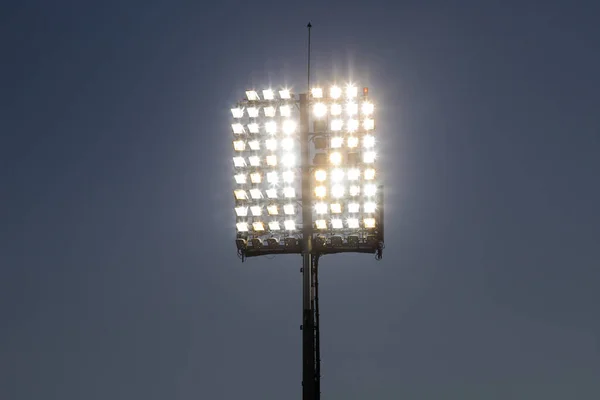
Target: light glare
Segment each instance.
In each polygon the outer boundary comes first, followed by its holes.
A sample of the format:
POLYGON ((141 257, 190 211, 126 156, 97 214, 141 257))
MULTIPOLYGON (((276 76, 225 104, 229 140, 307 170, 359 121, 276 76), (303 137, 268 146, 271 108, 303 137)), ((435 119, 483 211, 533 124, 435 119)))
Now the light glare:
POLYGON ((342 129, 343 125, 343 120, 339 119, 336 119, 331 121, 331 130, 334 131, 339 131, 342 129))
POLYGON ((348 116, 353 116, 357 114, 358 112, 358 104, 353 102, 348 102, 346 105, 346 112, 348 116))
POLYGON ((358 146, 359 138, 355 136, 351 136, 347 138, 348 147, 350 148, 354 148, 358 146))
POLYGON ((265 131, 269 134, 273 135, 277 133, 277 125, 275 121, 269 121, 265 123, 265 131))
POLYGON ((343 223, 341 219, 337 218, 331 220, 332 228, 335 229, 342 229, 343 227, 343 223))
POLYGON ((367 152, 366 151, 363 155, 363 162, 366 163, 373 163, 375 160, 376 155, 375 152, 371 151, 367 152))
POLYGON ((376 185, 372 184, 368 184, 364 186, 364 194, 365 196, 370 197, 375 196, 377 189, 376 185))
POLYGON ((369 169, 365 169, 364 174, 364 179, 367 180, 373 180, 375 177, 375 169, 371 168, 367 168, 369 169))
POLYGON ((331 115, 336 116, 340 115, 342 112, 342 107, 340 104, 336 103, 335 103, 331 105, 331 115))
POLYGON ((321 185, 320 185, 316 187, 315 188, 315 196, 318 198, 324 198, 326 195, 327 191, 325 186, 321 185))
POLYGON ((374 111, 374 104, 369 102, 363 102, 361 108, 362 114, 367 115, 371 115, 374 111))
POLYGON ((351 84, 348 84, 346 87, 346 96, 349 98, 353 98, 357 97, 358 93, 358 88, 355 86, 351 84))
POLYGON ((291 138, 284 138, 281 143, 284 150, 289 151, 293 149, 294 145, 294 140, 291 138))
POLYGON ((315 117, 320 118, 324 117, 326 115, 327 111, 327 107, 324 103, 318 102, 320 103, 316 103, 313 107, 313 112, 315 117))
POLYGON ((338 99, 340 97, 342 93, 342 89, 339 87, 335 85, 330 88, 330 97, 334 99, 338 99))
POLYGON ((344 179, 344 172, 342 169, 338 168, 331 170, 331 178, 333 182, 338 182, 344 179))
POLYGON ((277 148, 277 140, 275 139, 267 139, 265 142, 266 149, 271 151, 275 151, 277 148))
POLYGON ((282 157, 282 164, 287 167, 293 167, 295 164, 296 159, 294 154, 288 154, 290 153, 286 154, 282 157))
POLYGON ((335 198, 340 198, 344 196, 345 190, 344 186, 337 184, 339 185, 334 185, 331 190, 332 196, 335 198))
POLYGON ((295 173, 292 171, 284 171, 282 175, 283 175, 283 181, 286 183, 291 183, 293 182, 295 177, 295 173))
POLYGON ((335 165, 335 166, 339 165, 342 161, 342 156, 340 152, 332 152, 329 157, 331 164, 335 165))
POLYGON ((296 122, 292 120, 287 120, 283 122, 282 129, 284 133, 284 134, 289 135, 293 134, 295 132, 296 128, 296 122))
POLYGON ((369 135, 365 135, 363 139, 363 146, 366 148, 370 148, 374 147, 375 143, 375 138, 373 135, 367 134, 369 135))
POLYGON ((322 88, 316 87, 311 89, 311 93, 313 98, 322 98, 323 96, 323 92, 322 88))
POLYGON ((343 137, 332 137, 331 140, 331 148, 341 148, 344 140, 343 137))
POLYGON ((246 93, 247 98, 249 101, 253 101, 260 100, 260 99, 257 92, 254 90, 247 90, 246 93))
POLYGON ((352 185, 354 186, 350 186, 349 191, 350 196, 355 197, 353 196, 358 196, 360 193, 360 187, 356 185, 352 185))
POLYGON ((369 118, 363 121, 363 128, 368 131, 369 130, 373 130, 374 128, 374 120, 369 118))
POLYGON ((366 202, 364 205, 364 212, 367 213, 374 213, 376 210, 376 203, 374 202, 366 202))
POLYGON ((360 170, 356 168, 353 168, 348 170, 348 174, 347 177, 349 181, 355 181, 359 179, 360 177, 360 170))
POLYGON ((291 109, 289 105, 284 105, 280 106, 280 115, 284 117, 290 117, 291 115, 291 109))
POLYGON ((327 213, 328 207, 327 209, 327 204, 322 202, 320 203, 315 204, 315 210, 318 215, 322 215, 327 213))

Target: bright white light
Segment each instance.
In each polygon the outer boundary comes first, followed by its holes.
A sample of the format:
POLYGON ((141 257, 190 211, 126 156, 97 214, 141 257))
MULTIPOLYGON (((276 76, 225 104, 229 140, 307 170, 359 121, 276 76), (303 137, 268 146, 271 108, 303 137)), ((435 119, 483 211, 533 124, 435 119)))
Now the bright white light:
POLYGON ((242 118, 244 113, 244 112, 243 108, 234 108, 230 110, 232 111, 233 118, 242 118))
POLYGON ((340 198, 344 196, 345 190, 344 186, 337 184, 339 185, 334 185, 331 190, 332 196, 335 198, 340 198))
POLYGON ((265 131, 269 134, 273 135, 277 133, 277 125, 275 121, 269 121, 265 123, 265 131))
POLYGON ((253 188, 255 189, 250 189, 250 194, 253 200, 254 199, 260 199, 263 197, 262 193, 259 189, 253 188))
POLYGON ((266 161, 267 165, 272 166, 276 166, 277 164, 277 156, 275 155, 269 155, 266 157, 266 161))
POLYGON ((336 103, 335 103, 331 105, 331 115, 333 116, 337 116, 341 114, 342 112, 342 107, 340 104, 336 103))
POLYGON ((267 189, 266 192, 268 198, 274 199, 278 197, 277 194, 277 189, 270 188, 272 189, 267 189))
POLYGON ((316 229, 323 230, 327 229, 327 224, 326 220, 322 219, 318 220, 316 220, 315 223, 316 229))
POLYGON ((278 176, 277 172, 273 171, 267 173, 267 182, 271 184, 275 184, 278 183, 278 176))
POLYGON ((289 198, 294 198, 295 196, 295 189, 292 187, 286 187, 283 189, 283 193, 284 197, 289 198))
POLYGON ((237 200, 244 200, 248 198, 246 191, 241 189, 239 189, 234 191, 234 195, 237 200))
POLYGON ((311 89, 311 93, 313 98, 322 98, 323 96, 323 92, 322 88, 321 88, 316 87, 311 89))
POLYGON ((248 213, 248 207, 244 206, 240 206, 235 208, 236 215, 239 217, 246 217, 248 213))
POLYGON ((268 205, 267 207, 267 211, 269 215, 278 215, 278 206, 276 205, 268 205))
POLYGON ((290 117, 291 115, 291 109, 289 105, 283 105, 279 107, 280 111, 280 115, 284 117, 290 117))
POLYGON ((260 149, 260 142, 257 140, 253 140, 248 143, 251 150, 252 150, 256 151, 260 149))
POLYGON ((236 224, 237 230, 240 232, 247 232, 248 230, 248 224, 245 222, 240 222, 236 224))
POLYGON ((341 148, 344 140, 343 137, 332 137, 331 140, 331 148, 341 148))
POLYGON ((328 214, 327 213, 328 208, 326 203, 316 203, 315 206, 315 210, 318 215, 328 214))
POLYGON ((247 178, 246 174, 241 173, 236 175, 235 174, 234 178, 237 184, 246 184, 247 180, 247 178))
POLYGON ((365 169, 364 174, 364 179, 367 180, 373 180, 375 177, 375 169, 371 168, 367 168, 369 169, 365 169))
POLYGON ((358 146, 359 139, 355 136, 349 136, 347 140, 347 144, 349 148, 354 148, 358 146))
POLYGON ((334 182, 338 182, 344 179, 344 172, 343 170, 339 168, 336 168, 331 171, 331 180, 334 182))
POLYGON ((330 206, 331 212, 334 214, 340 214, 342 211, 342 207, 340 203, 332 203, 330 206))
POLYGON ((260 164, 260 157, 256 156, 252 156, 248 158, 251 166, 258 167, 260 164))
POLYGON ((291 97, 291 93, 289 89, 283 89, 279 91, 279 95, 281 99, 290 99, 291 97))
POLYGON ((358 196, 360 193, 360 187, 356 185, 352 185, 354 186, 350 186, 349 191, 350 196, 355 197, 353 196, 358 196))
POLYGON ((258 216, 262 215, 262 208, 261 206, 257 206, 255 205, 250 207, 252 215, 254 216, 258 216))
POLYGON ((295 213, 295 209, 294 204, 293 204, 289 203, 291 204, 285 204, 283 207, 285 216, 286 215, 294 215, 295 213))
POLYGON ((342 89, 339 87, 335 85, 330 88, 330 92, 329 93, 331 98, 336 99, 337 99, 341 96, 342 92, 342 89))
POLYGON ((374 213, 376 210, 376 203, 374 202, 368 202, 364 203, 364 212, 367 213, 374 213))
POLYGON ((364 218, 364 224, 365 228, 370 229, 376 228, 375 227, 375 219, 373 218, 364 218))
POLYGON ((339 131, 342 129, 343 125, 343 120, 339 119, 337 119, 331 121, 331 130, 334 131, 339 131))
POLYGON ((359 121, 356 119, 349 119, 347 122, 347 131, 350 132, 354 132, 358 130, 359 126, 359 121))
POLYGON ((315 196, 318 198, 324 198, 326 195, 327 191, 325 186, 321 185, 320 185, 316 187, 315 188, 315 196))
POLYGON ((277 140, 275 139, 267 139, 265 142, 266 148, 267 150, 274 151, 277 149, 277 140))
POLYGON ((353 116, 357 114, 358 114, 358 104, 353 102, 348 102, 346 105, 346 112, 348 116, 353 116))
POLYGON ((259 114, 259 109, 256 107, 251 107, 247 108, 247 109, 249 117, 253 118, 257 118, 259 114))
POLYGON ((246 163, 244 158, 242 157, 233 157, 234 166, 237 167, 242 167, 246 166, 246 163))
POLYGON ((343 224, 342 219, 341 219, 336 218, 331 220, 332 228, 335 229, 341 229, 343 228, 343 224))
POLYGON ((284 154, 282 158, 282 164, 287 167, 292 167, 295 165, 296 159, 294 154, 284 154))
POLYGON ((264 113, 265 117, 275 117, 276 113, 276 111, 274 107, 272 106, 268 106, 263 108, 264 113))
POLYGON ((342 161, 342 156, 340 152, 332 152, 329 157, 331 164, 338 166, 342 161))
POLYGON ((237 141, 233 141, 234 150, 237 151, 244 151, 245 149, 245 142, 242 140, 235 140, 237 141))
POLYGON ((270 221, 268 225, 270 230, 273 231, 277 231, 281 229, 280 225, 278 221, 270 221))
POLYGON ((254 90, 247 90, 246 93, 247 98, 249 101, 253 101, 260 100, 260 99, 257 92, 254 90))
POLYGON ((346 87, 346 96, 349 98, 353 98, 357 97, 358 93, 358 88, 355 86, 351 84, 348 84, 346 87))
POLYGON ((321 182, 325 181, 327 176, 327 172, 326 171, 322 169, 319 169, 315 171, 315 177, 316 181, 321 182))
POLYGON ((375 195, 377 190, 377 189, 376 185, 372 184, 368 184, 364 186, 364 195, 368 197, 371 197, 375 195))
POLYGON ((372 119, 365 119, 363 122, 363 128, 368 131, 369 130, 373 130, 374 128, 374 120, 372 119))
POLYGON ((349 203, 347 207, 349 213, 358 213, 360 209, 360 205, 357 203, 349 203))
POLYGON ((259 127, 258 123, 250 123, 252 124, 248 124, 248 129, 250 133, 254 133, 255 134, 259 133, 259 127))
POLYGON ((348 228, 353 229, 358 229, 359 227, 359 222, 358 218, 348 218, 347 221, 348 228))
POLYGON ((287 120, 283 122, 282 129, 284 133, 284 134, 289 135, 293 134, 295 132, 296 128, 296 122, 292 120, 287 120))
POLYGON ((317 103, 313 106, 313 112, 315 117, 319 118, 324 117, 327 113, 327 106, 323 103, 319 103, 321 102, 317 103))
POLYGON ((256 172, 255 173, 251 173, 250 177, 251 181, 251 182, 256 184, 261 183, 262 179, 262 177, 260 173, 256 172))
POLYGON ((363 146, 366 148, 370 148, 374 147, 375 143, 375 137, 372 135, 371 135, 368 134, 363 137, 363 146))
POLYGON ((350 181, 355 181, 359 179, 360 177, 360 170, 356 168, 353 168, 348 170, 347 179, 350 181))
POLYGON ((373 163, 375 160, 376 155, 374 151, 371 151, 363 153, 363 162, 366 163, 373 163))
POLYGON ((265 89, 264 91, 263 89, 263 96, 264 100, 273 100, 274 98, 274 94, 273 90, 269 89, 265 89))
POLYGON ((264 231, 264 226, 263 222, 253 222, 253 230, 256 231, 264 231))
POLYGON ((243 125, 239 123, 231 124, 234 135, 235 134, 242 134, 245 132, 244 129, 243 125))
POLYGON ((371 115, 374 111, 374 107, 373 103, 367 102, 363 102, 361 108, 361 110, 362 114, 367 115, 371 115))
POLYGON ((291 138, 284 138, 281 142, 282 148, 287 151, 289 151, 293 149, 294 145, 294 140, 291 138))
POLYGON ((294 171, 284 171, 282 174, 283 181, 286 183, 291 183, 293 182, 295 178, 295 174, 294 171))
POLYGON ((284 220, 284 225, 285 229, 291 231, 295 230, 295 221, 293 220, 286 220, 285 222, 284 220))

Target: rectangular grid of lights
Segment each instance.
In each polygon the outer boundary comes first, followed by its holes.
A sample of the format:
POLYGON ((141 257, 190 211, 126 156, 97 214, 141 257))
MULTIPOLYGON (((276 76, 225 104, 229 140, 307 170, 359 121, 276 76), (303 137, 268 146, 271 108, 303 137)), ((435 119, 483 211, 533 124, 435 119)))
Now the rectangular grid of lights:
POLYGON ((246 91, 246 99, 231 109, 232 116, 234 185, 236 224, 238 236, 249 240, 258 239, 262 243, 281 237, 299 234, 301 211, 298 204, 301 189, 299 131, 299 118, 294 97, 287 88, 278 90, 270 89, 246 91))
POLYGON ((316 87, 311 89, 311 118, 313 123, 319 123, 326 128, 321 133, 327 144, 324 148, 316 150, 325 162, 315 166, 312 177, 313 197, 313 217, 315 233, 327 236, 339 235, 343 236, 354 235, 365 238, 378 228, 380 197, 378 193, 378 176, 376 165, 377 160, 374 115, 375 107, 369 98, 366 87, 360 94, 356 85, 350 84, 344 86, 316 87))

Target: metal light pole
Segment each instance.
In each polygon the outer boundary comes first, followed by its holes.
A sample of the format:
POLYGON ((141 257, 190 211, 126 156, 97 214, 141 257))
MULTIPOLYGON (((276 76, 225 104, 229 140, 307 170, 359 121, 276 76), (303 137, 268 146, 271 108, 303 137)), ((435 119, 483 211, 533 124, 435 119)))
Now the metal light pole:
POLYGON ((307 71, 308 91, 295 96, 288 88, 280 89, 278 98, 273 89, 264 89, 262 98, 254 89, 246 91, 247 100, 240 101, 232 111, 233 118, 235 185, 234 190, 237 234, 236 243, 238 255, 243 261, 248 257, 281 254, 302 254, 302 400, 320 400, 320 346, 318 280, 318 263, 322 255, 342 253, 375 254, 376 259, 381 259, 383 247, 383 189, 376 187, 374 119, 372 115, 374 106, 369 99, 368 88, 364 88, 361 97, 353 84, 347 84, 345 98, 337 85, 332 86, 328 95, 310 85, 311 27, 308 23, 308 60, 307 71), (300 141, 300 181, 295 176, 297 149, 295 139, 300 141), (301 191, 301 215, 296 212, 297 190, 301 191), (311 147, 314 143, 314 159, 311 163, 311 147), (314 118, 310 118, 310 108, 314 106, 314 118))

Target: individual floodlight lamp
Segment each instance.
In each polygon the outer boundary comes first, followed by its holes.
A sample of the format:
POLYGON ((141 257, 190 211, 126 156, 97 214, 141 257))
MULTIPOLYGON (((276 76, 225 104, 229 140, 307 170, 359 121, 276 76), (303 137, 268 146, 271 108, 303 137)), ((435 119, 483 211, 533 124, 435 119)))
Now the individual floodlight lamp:
POLYGON ((289 204, 285 204, 283 207, 284 213, 286 215, 294 215, 295 213, 295 208, 294 204, 290 203, 289 204))
POLYGON ((341 153, 336 151, 337 152, 334 152, 330 153, 329 159, 331 164, 335 166, 336 166, 340 165, 342 161, 342 157, 341 153))
POLYGON ((295 178, 295 174, 294 171, 289 170, 282 172, 282 176, 283 182, 288 183, 293 183, 295 178))
POLYGON ((333 218, 335 219, 331 219, 331 224, 333 229, 343 229, 343 223, 342 219, 338 218, 333 218))
POLYGON ((327 172, 323 169, 319 169, 315 171, 315 180, 318 182, 322 182, 326 180, 327 176, 327 172))
POLYGON ((335 103, 331 105, 331 110, 330 112, 332 116, 337 116, 341 115, 342 111, 342 107, 341 104, 335 103))
POLYGON ((271 135, 275 135, 277 132, 277 123, 274 121, 269 121, 265 123, 265 132, 271 135))
POLYGON ((261 216, 262 214, 262 207, 257 205, 253 205, 255 206, 251 206, 250 209, 253 216, 261 216))
POLYGON ((374 104, 370 102, 363 102, 361 106, 361 113, 366 116, 373 114, 374 110, 374 104))
POLYGON ((237 200, 247 200, 248 198, 247 192, 245 190, 241 189, 238 189, 234 191, 234 195, 236 199, 237 200))
POLYGON ((344 170, 340 168, 336 168, 331 171, 331 180, 334 182, 339 182, 343 180, 344 178, 344 170))
POLYGON ((313 109, 313 113, 316 118, 320 118, 324 117, 327 113, 327 106, 323 103, 319 102, 319 103, 314 104, 313 109))
POLYGON ((358 145, 359 140, 358 137, 354 136, 349 136, 347 139, 347 144, 348 148, 356 148, 358 145))
POLYGON ((295 190, 293 186, 292 188, 291 186, 289 187, 285 187, 283 190, 283 194, 285 198, 295 198, 296 196, 295 190))
POLYGON ((235 208, 236 216, 239 217, 246 217, 248 214, 248 207, 246 206, 240 206, 235 208))
POLYGON ((291 151, 293 149, 294 145, 294 139, 288 137, 283 139, 282 138, 281 145, 282 149, 287 151, 291 151))
POLYGON ((322 202, 315 204, 315 212, 319 215, 327 214, 328 210, 327 204, 322 202))
POLYGON ((375 213, 376 209, 376 203, 371 201, 364 203, 364 213, 375 213))
POLYGON ((279 213, 278 207, 276 204, 272 204, 267 206, 267 213, 272 216, 274 215, 278 215, 279 213))
POLYGON ((231 125, 234 134, 242 134, 245 132, 244 127, 241 123, 235 123, 231 125))
POLYGON ((255 172, 250 174, 251 183, 258 184, 262 182, 262 177, 261 173, 257 172, 255 172))
POLYGON ((329 95, 331 99, 338 99, 340 98, 342 94, 342 90, 339 86, 335 85, 334 85, 330 87, 329 95))
POLYGON ((359 227, 359 219, 357 218, 348 218, 347 220, 347 224, 348 228, 353 229, 358 229, 359 227))
POLYGON ((268 225, 270 230, 273 231, 277 231, 281 230, 280 223, 277 221, 270 221, 268 225))
POLYGON ((234 150, 240 152, 240 151, 244 151, 246 146, 244 145, 246 145, 245 141, 241 140, 236 140, 234 141, 233 142, 234 150))
POLYGON ((280 98, 286 100, 291 99, 291 91, 288 89, 283 89, 279 91, 279 94, 280 98))
POLYGON ((351 197, 355 197, 359 195, 360 193, 360 186, 356 185, 353 185, 349 187, 349 194, 351 197))
POLYGON ((273 166, 273 167, 277 165, 277 156, 275 155, 268 155, 266 158, 266 162, 268 166, 273 166))
POLYGON ((364 196, 368 197, 372 197, 375 196, 377 190, 377 186, 374 184, 368 184, 364 186, 364 196))
POLYGON ((295 221, 290 219, 284 221, 284 226, 285 230, 292 231, 296 230, 295 221))
POLYGON ((364 179, 367 180, 374 180, 376 172, 374 168, 366 168, 364 172, 364 179))
POLYGON ((278 173, 275 171, 271 171, 267 173, 267 182, 270 184, 277 184, 279 180, 278 173))
POLYGON ((260 100, 258 93, 254 90, 247 90, 246 93, 247 99, 250 101, 255 101, 260 100))
POLYGON ((327 191, 326 187, 323 185, 319 185, 314 188, 315 195, 316 197, 321 199, 325 197, 326 197, 327 191))
POLYGON ((263 92, 263 99, 266 100, 273 100, 274 98, 274 91, 271 89, 264 89, 263 92))
POLYGON ((244 222, 238 222, 236 225, 238 231, 241 232, 248 232, 249 228, 248 227, 248 223, 244 222))
POLYGON ((335 119, 331 121, 330 127, 331 131, 337 132, 342 130, 343 124, 343 120, 339 119, 335 119))
POLYGON ((327 229, 327 224, 326 220, 322 219, 319 219, 315 221, 315 225, 316 229, 320 230, 324 230, 327 229))
POLYGON ((248 144, 251 150, 256 151, 260 150, 260 142, 257 140, 253 140, 248 143, 248 144))
POLYGON ((339 136, 335 136, 331 138, 331 148, 337 149, 335 148, 341 148, 343 144, 344 140, 344 138, 339 136))
POLYGON ((337 185, 333 185, 331 189, 331 194, 333 198, 341 198, 343 197, 345 193, 345 189, 343 185, 339 184, 335 184, 337 185))
POLYGON ((346 112, 348 116, 353 116, 358 114, 358 104, 352 101, 348 101, 350 102, 346 103, 346 112))
POLYGON ((361 174, 360 170, 357 168, 351 168, 350 170, 349 168, 347 175, 347 179, 350 181, 355 181, 359 179, 361 174))
POLYGON ((275 151, 277 148, 277 140, 275 139, 267 139, 265 142, 265 146, 267 150, 271 151, 275 151))
POLYGON ((363 136, 363 146, 366 148, 373 148, 375 144, 375 137, 372 135, 368 134, 363 136))
POLYGON ((282 164, 287 167, 291 167, 295 166, 296 160, 296 159, 295 155, 291 153, 287 153, 282 156, 282 164))
POLYGON ((233 118, 238 119, 242 118, 244 114, 244 109, 240 107, 236 107, 238 108, 232 108, 231 110, 233 118))
POLYGON ((260 166, 260 157, 258 156, 252 156, 248 158, 249 161, 251 166, 256 167, 260 166))
POLYGON ((360 209, 360 207, 359 203, 349 203, 347 207, 349 213, 358 213, 360 209))
POLYGON ((370 118, 368 118, 363 120, 363 128, 367 131, 373 130, 374 128, 374 120, 370 118))
POLYGON ((247 165, 245 160, 244 157, 233 157, 234 166, 238 168, 244 167, 247 165))
POLYGON ((257 222, 253 222, 252 226, 254 231, 263 231, 265 230, 264 223, 259 221, 255 221, 257 222))
POLYGON ((311 89, 311 94, 313 98, 318 99, 322 98, 323 96, 323 92, 322 88, 318 87, 315 87, 311 89))
POLYGON ((334 203, 330 204, 330 209, 332 214, 340 214, 342 211, 342 205, 339 203, 334 203))
POLYGON ((271 106, 266 106, 268 107, 264 107, 263 110, 265 117, 273 118, 276 114, 276 110, 275 107, 271 106))
POLYGON ((358 89, 355 85, 351 84, 347 84, 345 89, 346 97, 350 99, 356 98, 358 94, 358 89))
POLYGON ((376 154, 374 151, 368 151, 363 153, 363 162, 369 164, 373 163, 375 162, 376 154))
POLYGON ((241 174, 236 174, 234 177, 236 183, 239 184, 246 184, 247 182, 247 175, 243 173, 239 173, 241 174))
POLYGON ((256 107, 250 107, 246 109, 250 118, 258 118, 259 114, 259 109, 256 107))
POLYGON ((247 125, 249 132, 253 134, 258 134, 259 132, 259 124, 257 123, 251 123, 247 125))
POLYGON ((278 198, 277 189, 271 188, 266 190, 267 197, 270 199, 274 199, 278 198))
POLYGON ((374 229, 376 225, 376 223, 375 218, 368 217, 370 218, 364 218, 363 222, 366 229, 374 229))
POLYGON ((263 195, 260 189, 254 188, 252 189, 250 189, 250 195, 252 199, 257 200, 263 198, 263 195))

